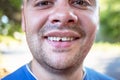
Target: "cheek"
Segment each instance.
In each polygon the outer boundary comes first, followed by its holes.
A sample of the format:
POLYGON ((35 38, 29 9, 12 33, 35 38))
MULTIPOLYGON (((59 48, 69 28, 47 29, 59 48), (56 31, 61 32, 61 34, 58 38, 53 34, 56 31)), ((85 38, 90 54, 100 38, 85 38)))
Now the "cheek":
POLYGON ((27 16, 26 19, 26 26, 27 30, 28 30, 33 33, 39 32, 39 30, 43 27, 46 22, 48 18, 48 15, 44 13, 32 12, 30 13, 29 11, 26 16, 27 16))
POLYGON ((80 25, 81 25, 83 29, 86 33, 86 34, 90 35, 94 34, 95 31, 96 33, 96 30, 98 26, 97 27, 98 23, 97 18, 96 19, 94 14, 83 13, 85 14, 81 14, 81 16, 79 16, 80 25))

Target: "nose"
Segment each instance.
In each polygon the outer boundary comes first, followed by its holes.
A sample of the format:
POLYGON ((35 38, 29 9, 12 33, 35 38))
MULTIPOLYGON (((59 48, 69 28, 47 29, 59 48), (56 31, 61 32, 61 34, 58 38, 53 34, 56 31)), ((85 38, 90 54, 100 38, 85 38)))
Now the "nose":
POLYGON ((59 24, 61 26, 67 26, 65 25, 69 26, 67 25, 73 25, 77 23, 78 18, 77 17, 71 9, 61 8, 55 10, 51 13, 53 14, 50 14, 49 19, 52 24, 59 24))

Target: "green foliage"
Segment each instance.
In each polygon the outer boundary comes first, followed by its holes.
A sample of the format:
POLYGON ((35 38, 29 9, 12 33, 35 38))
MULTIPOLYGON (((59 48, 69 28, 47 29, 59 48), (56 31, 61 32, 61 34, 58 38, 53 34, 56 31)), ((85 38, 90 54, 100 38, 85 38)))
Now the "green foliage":
POLYGON ((101 7, 101 17, 100 15, 101 26, 100 31, 102 32, 100 32, 102 36, 102 38, 104 41, 115 42, 120 42, 120 21, 119 23, 120 19, 120 7, 119 3, 120 5, 120 0, 108 0, 104 1, 102 0, 101 7))
POLYGON ((13 36, 14 32, 17 31, 21 31, 20 28, 21 30, 20 26, 21 18, 20 14, 21 16, 20 12, 21 2, 21 0, 1 0, 0 5, 0 34, 2 35, 6 35, 13 36), (3 16, 7 17, 8 22, 7 20, 7 22, 3 22, 2 17, 3 19, 3 16))
POLYGON ((22 0, 9 0, 10 4, 15 8, 18 10, 20 9, 21 3, 20 5, 21 1, 22 0))

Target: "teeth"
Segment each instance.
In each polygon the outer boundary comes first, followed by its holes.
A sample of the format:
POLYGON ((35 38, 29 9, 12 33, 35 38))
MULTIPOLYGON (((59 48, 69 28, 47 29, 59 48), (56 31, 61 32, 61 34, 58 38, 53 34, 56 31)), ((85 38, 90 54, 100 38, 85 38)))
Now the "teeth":
POLYGON ((75 39, 72 37, 48 37, 48 40, 53 41, 71 41, 75 39))

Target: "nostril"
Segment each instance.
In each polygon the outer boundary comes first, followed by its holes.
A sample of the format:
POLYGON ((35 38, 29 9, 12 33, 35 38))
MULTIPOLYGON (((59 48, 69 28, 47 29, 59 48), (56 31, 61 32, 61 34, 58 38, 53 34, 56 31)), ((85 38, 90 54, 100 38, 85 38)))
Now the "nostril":
POLYGON ((71 19, 72 20, 68 20, 68 23, 73 23, 75 21, 71 19))
POLYGON ((52 23, 56 23, 61 21, 60 20, 53 20, 52 23))

